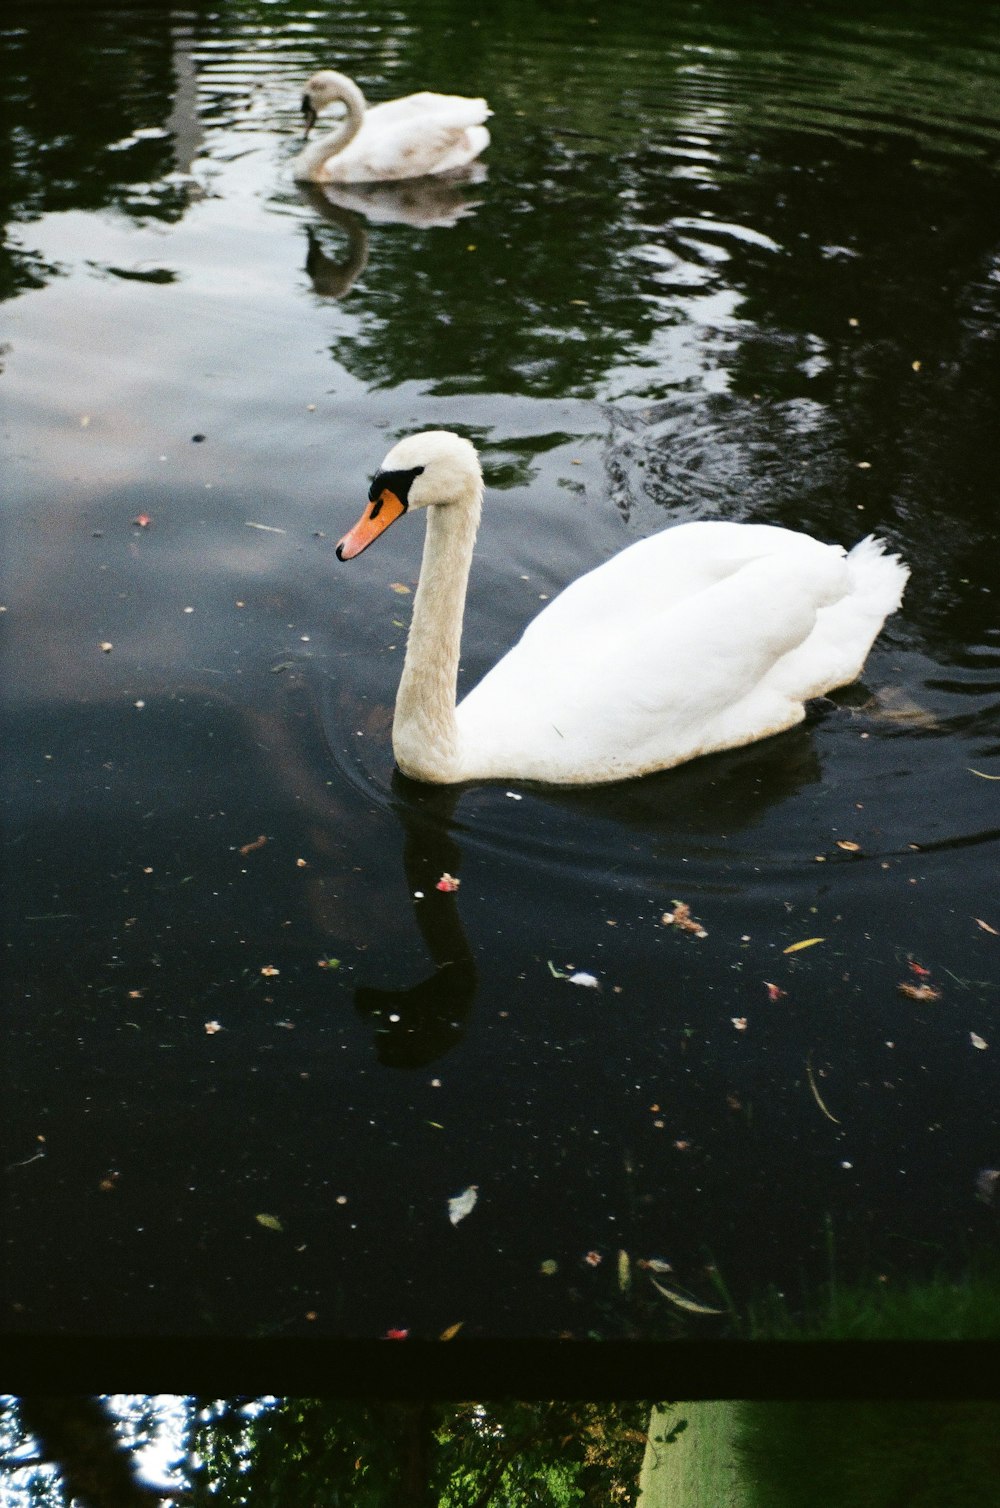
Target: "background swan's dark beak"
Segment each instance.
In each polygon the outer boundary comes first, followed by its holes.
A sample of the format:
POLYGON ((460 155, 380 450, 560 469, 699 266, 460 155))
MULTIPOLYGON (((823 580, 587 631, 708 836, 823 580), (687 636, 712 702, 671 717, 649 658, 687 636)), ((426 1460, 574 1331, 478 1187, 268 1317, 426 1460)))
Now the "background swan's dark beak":
POLYGON ((308 95, 304 95, 301 106, 302 114, 306 122, 304 136, 303 140, 308 137, 309 133, 317 118, 317 113, 308 95))

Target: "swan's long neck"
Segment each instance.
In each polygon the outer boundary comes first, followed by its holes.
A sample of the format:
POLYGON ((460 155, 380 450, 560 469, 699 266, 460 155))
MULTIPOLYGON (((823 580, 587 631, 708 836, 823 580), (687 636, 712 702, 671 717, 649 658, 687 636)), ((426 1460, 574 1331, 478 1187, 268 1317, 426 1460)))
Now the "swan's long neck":
POLYGON ((346 114, 335 129, 305 147, 295 160, 296 176, 305 179, 315 179, 321 177, 323 167, 330 158, 341 153, 360 131, 365 119, 366 101, 360 89, 350 79, 344 78, 340 82, 338 96, 346 107, 346 114))
POLYGON ((482 485, 478 479, 459 500, 427 507, 427 527, 420 576, 414 602, 405 660, 396 700, 393 730, 393 748, 398 766, 407 776, 436 783, 457 779, 460 752, 456 719, 456 687, 466 590, 481 509, 482 485))

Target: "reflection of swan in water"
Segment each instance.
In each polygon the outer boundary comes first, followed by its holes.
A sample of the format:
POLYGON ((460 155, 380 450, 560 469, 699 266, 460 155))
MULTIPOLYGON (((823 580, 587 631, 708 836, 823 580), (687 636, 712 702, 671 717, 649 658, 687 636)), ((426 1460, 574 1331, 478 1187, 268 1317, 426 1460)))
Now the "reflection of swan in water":
POLYGON ((337 129, 304 148, 292 164, 296 179, 340 183, 393 181, 452 171, 470 164, 489 145, 489 133, 483 123, 491 113, 484 100, 422 92, 369 107, 360 89, 347 75, 324 69, 307 82, 302 104, 307 136, 320 111, 337 100, 346 106, 346 115, 337 129))
POLYGON ((473 213, 482 201, 464 198, 464 186, 484 182, 486 175, 485 165, 474 163, 469 168, 446 175, 421 177, 394 183, 299 185, 302 191, 310 194, 311 200, 323 214, 320 202, 362 215, 372 224, 405 224, 417 229, 449 227, 473 213))
POLYGON ((460 868, 460 850, 447 830, 457 793, 414 787, 397 775, 394 779, 396 809, 404 828, 403 866, 416 920, 435 966, 435 973, 412 987, 397 990, 360 986, 355 997, 358 1012, 375 1023, 378 1060, 391 1067, 421 1067, 447 1052, 461 1039, 477 988, 476 969, 458 912, 457 895, 435 889, 443 873, 453 874, 460 868))
POLYGON ((520 778, 566 785, 598 784, 666 769, 704 754, 751 743, 803 721, 805 701, 855 679, 886 616, 898 606, 909 571, 875 539, 862 540, 849 554, 800 533, 765 525, 694 521, 642 539, 567 587, 529 626, 519 642, 456 707, 456 682, 464 605, 484 487, 475 447, 448 431, 430 431, 403 439, 388 453, 372 484, 366 511, 336 548, 339 559, 352 559, 409 509, 427 507, 426 540, 393 725, 393 749, 400 769, 413 778, 440 784, 496 778, 520 778))
POLYGON ((375 223, 401 223, 417 228, 449 227, 475 210, 480 202, 463 198, 462 185, 470 181, 482 181, 483 169, 477 177, 471 172, 460 177, 414 179, 402 184, 342 185, 299 184, 300 193, 326 222, 337 227, 347 239, 346 255, 337 260, 324 249, 323 239, 312 224, 306 227, 308 242, 306 270, 318 295, 340 299, 347 293, 368 265, 369 235, 362 216, 375 223))
POLYGON ((353 224, 345 227, 348 237, 348 251, 345 259, 340 263, 325 251, 315 228, 311 226, 306 227, 308 245, 305 268, 316 293, 324 297, 341 298, 348 292, 368 264, 368 237, 363 225, 353 224))
POLYGON ((345 295, 365 269, 368 261, 369 243, 367 228, 359 217, 328 202, 317 185, 299 185, 301 193, 328 223, 336 226, 346 237, 346 255, 338 261, 324 249, 323 241, 313 225, 306 225, 308 247, 305 268, 316 292, 324 297, 339 298, 345 295))
POLYGON ((630 868, 641 891, 644 870, 655 885, 664 863, 729 854, 729 841, 755 825, 767 811, 822 775, 815 747, 804 729, 794 729, 784 741, 735 750, 638 782, 573 789, 552 787, 532 793, 538 806, 529 843, 517 829, 520 809, 506 803, 499 814, 507 821, 490 833, 476 802, 495 803, 495 787, 468 791, 413 783, 397 772, 392 776, 393 808, 403 827, 403 866, 414 917, 435 968, 432 973, 411 987, 393 989, 362 985, 355 989, 356 1011, 371 1024, 378 1060, 390 1068, 419 1068, 450 1053, 463 1039, 479 987, 476 965, 461 920, 462 894, 436 891, 442 873, 460 874, 462 859, 453 816, 458 800, 469 806, 466 844, 506 862, 517 847, 531 870, 553 871, 565 862, 577 873, 591 866, 606 880, 609 843, 615 853, 630 852, 630 868), (554 847, 546 842, 545 830, 552 831, 554 847))
MULTIPOLYGON (((440 892, 434 887, 444 871, 460 877, 473 852, 488 863, 520 853, 524 864, 553 874, 560 865, 591 868, 605 878, 616 859, 642 892, 645 872, 660 877, 664 858, 691 859, 722 833, 739 848, 739 836, 773 807, 822 775, 814 746, 805 729, 795 729, 781 741, 719 755, 636 783, 575 789, 537 789, 526 842, 523 804, 507 801, 498 787, 434 787, 392 775, 391 799, 384 802, 385 761, 376 773, 352 762, 353 788, 329 780, 328 752, 341 743, 345 719, 354 727, 361 704, 344 709, 344 686, 314 674, 314 662, 302 656, 275 683, 267 703, 221 690, 201 677, 178 682, 180 692, 201 697, 225 741, 242 750, 269 806, 292 804, 304 815, 311 861, 303 871, 303 911, 314 946, 350 959, 370 979, 391 980, 392 962, 379 961, 373 938, 388 942, 385 958, 398 957, 408 925, 386 893, 397 892, 399 852, 413 916, 432 963, 426 978, 407 988, 359 987, 354 993, 355 1008, 370 1028, 378 1059, 389 1068, 419 1067, 447 1055, 466 1034, 478 988, 475 958, 463 930, 461 913, 482 932, 482 904, 474 891, 440 892), (364 857, 373 840, 365 818, 358 826, 359 794, 372 797, 387 810, 374 832, 384 862, 371 866, 364 857), (390 928, 385 925, 387 906, 394 912, 390 928)), ((151 787, 169 788, 177 773, 162 748, 147 774, 151 787)), ((66 799, 85 801, 83 786, 66 799)), ((62 715, 73 705, 67 690, 62 715)))

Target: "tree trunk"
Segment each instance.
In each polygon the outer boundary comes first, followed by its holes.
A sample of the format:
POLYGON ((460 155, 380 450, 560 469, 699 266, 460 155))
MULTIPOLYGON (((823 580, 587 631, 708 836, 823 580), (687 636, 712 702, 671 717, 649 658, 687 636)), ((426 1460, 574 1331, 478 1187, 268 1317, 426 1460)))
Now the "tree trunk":
POLYGON ((109 1416, 98 1398, 82 1396, 51 1396, 29 1395, 18 1398, 18 1410, 23 1428, 37 1440, 43 1458, 56 1465, 62 1478, 67 1501, 74 1499, 83 1508, 152 1508, 168 1493, 145 1485, 136 1477, 131 1456, 119 1443, 109 1416))
POLYGON ((400 1428, 401 1470, 401 1483, 400 1508, 437 1508, 432 1500, 431 1481, 433 1466, 433 1433, 436 1420, 436 1409, 428 1402, 402 1405, 392 1411, 400 1428))

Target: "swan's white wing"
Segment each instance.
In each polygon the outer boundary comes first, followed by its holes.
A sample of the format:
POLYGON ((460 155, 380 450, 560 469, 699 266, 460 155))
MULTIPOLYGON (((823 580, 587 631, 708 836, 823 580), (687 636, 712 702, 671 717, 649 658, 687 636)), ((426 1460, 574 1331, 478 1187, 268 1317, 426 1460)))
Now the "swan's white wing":
POLYGON ((332 155, 323 166, 323 178, 329 181, 395 181, 451 171, 466 165, 488 145, 489 135, 484 126, 450 123, 439 118, 401 118, 379 124, 373 110, 367 116, 361 129, 343 150, 332 155))
POLYGON ((638 541, 571 583, 526 628, 522 637, 537 654, 560 656, 562 639, 579 631, 580 626, 601 625, 615 633, 614 624, 625 616, 650 620, 732 575, 753 559, 783 555, 824 559, 831 550, 842 557, 841 547, 828 547, 802 534, 779 527, 710 521, 681 524, 638 541))
POLYGON ((659 535, 622 570, 630 549, 574 584, 533 622, 519 643, 460 704, 457 715, 465 765, 481 749, 485 757, 484 775, 512 773, 541 780, 595 782, 666 768, 706 752, 743 744, 790 726, 803 718, 802 696, 775 672, 788 657, 805 650, 821 610, 841 601, 850 589, 843 552, 787 531, 766 529, 755 541, 738 526, 719 525, 711 559, 703 541, 682 541, 658 556, 659 535), (667 600, 654 605, 657 567, 673 573, 667 600), (680 558, 692 544, 685 582, 680 558))
POLYGON ((368 107, 365 119, 378 127, 394 125, 402 121, 429 122, 436 120, 446 125, 469 126, 483 124, 492 113, 483 98, 469 98, 423 91, 368 107))

